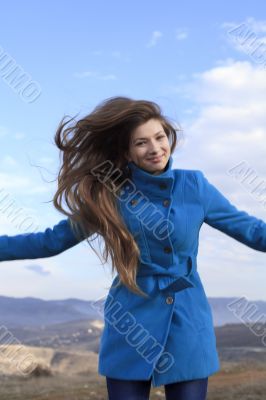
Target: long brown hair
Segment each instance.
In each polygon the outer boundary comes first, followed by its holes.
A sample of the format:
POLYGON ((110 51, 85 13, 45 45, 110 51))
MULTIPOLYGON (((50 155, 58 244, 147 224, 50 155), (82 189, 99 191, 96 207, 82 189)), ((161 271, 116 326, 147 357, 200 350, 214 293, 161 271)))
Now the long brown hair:
POLYGON ((157 119, 162 125, 168 138, 172 154, 176 146, 177 138, 176 134, 177 130, 162 113, 160 106, 152 101, 136 100, 126 97, 119 96, 106 99, 96 106, 92 112, 75 122, 75 117, 65 121, 65 115, 61 120, 54 137, 55 144, 62 151, 63 159, 58 176, 58 187, 53 199, 53 203, 57 210, 68 216, 74 232, 81 240, 86 239, 95 253, 100 257, 96 250, 90 245, 89 237, 96 233, 103 237, 105 244, 103 254, 104 262, 107 262, 108 256, 111 255, 112 267, 112 274, 117 271, 119 280, 118 284, 124 283, 131 292, 148 297, 139 287, 136 281, 137 267, 140 253, 137 244, 125 224, 118 209, 117 198, 122 182, 130 177, 129 172, 126 167, 128 162, 125 155, 129 150, 131 133, 135 128, 153 118, 157 119), (109 172, 107 162, 115 167, 120 172, 120 176, 108 176, 109 187, 103 183, 109 172), (70 211, 65 210, 62 204, 64 199, 70 211), (97 169, 97 174, 91 172, 97 169))

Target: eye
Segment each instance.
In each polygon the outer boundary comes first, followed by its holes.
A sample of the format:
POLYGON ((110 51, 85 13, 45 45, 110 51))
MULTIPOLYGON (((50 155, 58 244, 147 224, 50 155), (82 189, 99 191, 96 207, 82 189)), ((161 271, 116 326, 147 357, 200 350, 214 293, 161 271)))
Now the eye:
MULTIPOLYGON (((166 135, 161 135, 157 137, 158 139, 166 137, 164 136, 166 135)), ((136 146, 141 145, 145 142, 138 142, 137 144, 138 145, 136 146)))

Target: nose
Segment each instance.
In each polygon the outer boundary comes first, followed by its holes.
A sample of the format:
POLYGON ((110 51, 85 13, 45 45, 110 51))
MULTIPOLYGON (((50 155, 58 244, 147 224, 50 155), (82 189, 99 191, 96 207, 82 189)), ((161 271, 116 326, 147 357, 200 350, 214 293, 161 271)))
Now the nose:
POLYGON ((148 150, 150 155, 153 156, 157 156, 155 155, 160 154, 160 145, 157 144, 159 143, 154 142, 156 143, 151 142, 151 144, 149 146, 149 150, 148 150))

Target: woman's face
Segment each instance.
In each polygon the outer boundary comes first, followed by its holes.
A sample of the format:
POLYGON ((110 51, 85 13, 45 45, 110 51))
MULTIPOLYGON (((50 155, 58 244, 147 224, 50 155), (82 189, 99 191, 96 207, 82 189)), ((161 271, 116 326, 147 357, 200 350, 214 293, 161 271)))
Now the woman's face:
POLYGON ((169 141, 167 136, 159 120, 155 119, 151 119, 144 123, 131 132, 131 140, 127 157, 128 161, 132 161, 142 169, 155 175, 160 174, 164 169, 169 159, 171 152, 169 141), (159 159, 151 159, 157 157, 159 159))

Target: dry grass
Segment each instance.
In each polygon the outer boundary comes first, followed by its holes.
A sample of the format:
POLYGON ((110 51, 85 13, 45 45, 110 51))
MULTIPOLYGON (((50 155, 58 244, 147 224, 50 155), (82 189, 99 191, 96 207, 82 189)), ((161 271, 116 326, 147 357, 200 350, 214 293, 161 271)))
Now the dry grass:
MULTIPOLYGON (((8 359, 1 358, 0 369, 0 400, 107 400, 107 395, 105 378, 97 374, 97 354, 90 352, 84 353, 79 353, 40 348, 28 347, 27 350, 36 357, 37 363, 36 367, 32 372, 30 376, 24 376, 19 375, 14 366, 10 365, 8 370, 8 359)), ((221 362, 221 371, 209 377, 208 400, 266 400, 266 366, 265 362, 258 362, 254 360, 245 361, 239 362, 221 362)), ((154 400, 165 399, 164 392, 164 386, 151 389, 151 393, 150 400, 154 400)))

